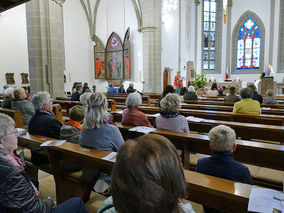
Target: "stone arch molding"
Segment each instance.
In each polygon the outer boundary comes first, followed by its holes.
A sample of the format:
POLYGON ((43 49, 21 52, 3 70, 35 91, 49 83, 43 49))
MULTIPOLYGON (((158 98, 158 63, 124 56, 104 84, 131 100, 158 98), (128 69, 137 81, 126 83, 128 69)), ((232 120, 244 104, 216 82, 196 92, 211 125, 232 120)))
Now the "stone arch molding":
POLYGON ((235 26, 232 33, 232 60, 231 73, 234 74, 253 74, 260 73, 263 71, 264 65, 264 59, 265 39, 265 27, 263 22, 257 14, 253 12, 248 10, 240 17, 235 26), (260 65, 259 69, 249 69, 246 73, 242 70, 238 70, 236 69, 237 59, 237 40, 239 35, 239 31, 242 25, 248 18, 252 18, 260 28, 261 44, 260 61, 260 65))
MULTIPOLYGON (((82 6, 87 19, 90 33, 90 38, 93 39, 93 35, 95 35, 96 31, 96 20, 98 8, 101 1, 102 0, 96 0, 96 2, 92 13, 92 9, 91 5, 90 0, 80 0, 82 6)), ((131 0, 133 6, 136 14, 138 29, 142 26, 142 16, 141 11, 138 4, 136 0, 131 0)))

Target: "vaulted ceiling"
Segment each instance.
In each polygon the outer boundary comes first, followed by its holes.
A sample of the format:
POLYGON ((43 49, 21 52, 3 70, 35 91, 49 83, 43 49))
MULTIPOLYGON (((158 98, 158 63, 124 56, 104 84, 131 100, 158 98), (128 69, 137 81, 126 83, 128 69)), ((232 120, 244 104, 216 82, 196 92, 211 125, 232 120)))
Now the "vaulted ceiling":
POLYGON ((0 0, 0 13, 14 7, 29 1, 30 0, 0 0))

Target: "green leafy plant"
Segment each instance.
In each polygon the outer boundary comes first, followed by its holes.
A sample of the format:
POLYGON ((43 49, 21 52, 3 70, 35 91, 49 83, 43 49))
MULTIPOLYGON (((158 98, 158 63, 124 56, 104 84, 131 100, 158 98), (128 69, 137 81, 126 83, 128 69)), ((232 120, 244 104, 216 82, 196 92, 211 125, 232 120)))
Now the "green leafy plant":
POLYGON ((96 92, 96 85, 93 85, 92 89, 93 87, 93 92, 96 92))
POLYGON ((195 71, 194 74, 194 79, 192 83, 193 86, 197 89, 204 88, 205 84, 206 86, 207 80, 206 74, 197 74, 195 71))

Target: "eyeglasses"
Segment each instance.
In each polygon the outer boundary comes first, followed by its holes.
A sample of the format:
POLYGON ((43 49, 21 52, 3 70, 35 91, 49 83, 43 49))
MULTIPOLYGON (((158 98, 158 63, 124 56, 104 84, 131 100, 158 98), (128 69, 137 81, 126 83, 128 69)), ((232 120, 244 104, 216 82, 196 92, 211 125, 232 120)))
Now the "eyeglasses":
POLYGON ((10 135, 15 134, 16 137, 20 136, 19 135, 18 131, 16 130, 12 132, 7 134, 6 136, 10 135))

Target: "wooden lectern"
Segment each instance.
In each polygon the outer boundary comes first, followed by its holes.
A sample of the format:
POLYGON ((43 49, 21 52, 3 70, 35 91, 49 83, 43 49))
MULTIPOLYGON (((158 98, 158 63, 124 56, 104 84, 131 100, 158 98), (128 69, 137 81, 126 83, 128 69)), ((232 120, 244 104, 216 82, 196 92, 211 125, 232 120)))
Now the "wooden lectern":
POLYGON ((269 89, 272 89, 274 92, 274 78, 272 77, 264 77, 261 79, 260 86, 261 95, 264 96, 266 95, 266 91, 269 89))

